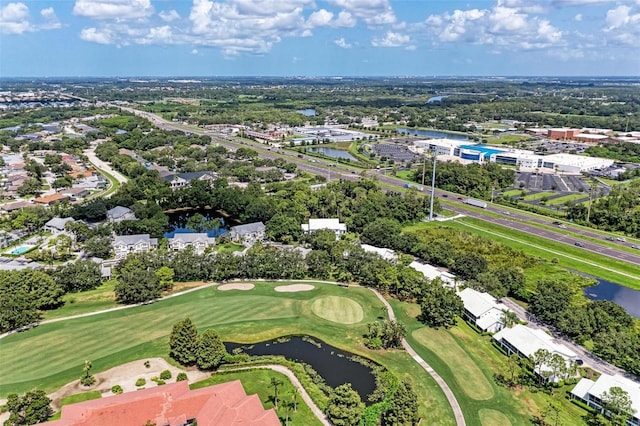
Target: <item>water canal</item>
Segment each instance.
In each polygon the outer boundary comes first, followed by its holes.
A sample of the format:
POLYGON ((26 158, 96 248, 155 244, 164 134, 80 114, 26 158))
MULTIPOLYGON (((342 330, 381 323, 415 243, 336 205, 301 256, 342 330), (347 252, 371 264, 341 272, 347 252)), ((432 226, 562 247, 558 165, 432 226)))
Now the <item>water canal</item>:
POLYGON ((308 364, 320 375, 329 386, 336 387, 349 382, 362 398, 363 402, 367 402, 368 396, 375 390, 375 378, 371 368, 351 359, 354 355, 331 346, 314 338, 311 342, 309 338, 298 336, 292 336, 287 338, 273 341, 267 341, 249 345, 234 343, 225 343, 226 350, 231 353, 235 348, 241 348, 243 352, 251 356, 268 355, 279 355, 291 360, 308 364))

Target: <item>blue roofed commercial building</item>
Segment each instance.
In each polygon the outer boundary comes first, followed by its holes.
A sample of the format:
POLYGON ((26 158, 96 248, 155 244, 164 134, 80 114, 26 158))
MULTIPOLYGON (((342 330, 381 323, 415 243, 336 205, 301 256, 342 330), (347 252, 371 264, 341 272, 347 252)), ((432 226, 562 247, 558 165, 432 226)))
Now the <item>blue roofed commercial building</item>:
POLYGON ((537 170, 543 172, 557 172, 573 174, 578 174, 597 169, 604 169, 613 165, 614 161, 609 159, 561 153, 545 155, 536 154, 532 151, 497 147, 484 144, 470 144, 466 141, 450 139, 429 139, 416 141, 415 140, 413 150, 419 153, 434 152, 439 156, 444 156, 446 161, 459 161, 463 163, 493 163, 525 169, 537 170))

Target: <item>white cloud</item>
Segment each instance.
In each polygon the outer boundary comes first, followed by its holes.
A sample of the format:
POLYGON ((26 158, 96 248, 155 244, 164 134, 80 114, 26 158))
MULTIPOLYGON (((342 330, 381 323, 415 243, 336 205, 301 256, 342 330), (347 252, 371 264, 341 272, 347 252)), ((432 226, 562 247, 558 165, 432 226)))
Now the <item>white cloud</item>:
MULTIPOLYGON (((523 49, 540 49, 565 44, 564 33, 552 25, 550 21, 529 13, 517 5, 524 4, 523 0, 501 0, 492 9, 480 9, 458 10, 428 17, 423 26, 439 41, 444 43, 461 42, 479 45, 489 45, 495 47, 494 51, 499 52, 504 49, 514 50, 523 49)), ((538 10, 531 6, 528 10, 538 10)), ((530 6, 536 3, 529 2, 530 6)))
POLYGON ((606 28, 604 29, 605 39, 608 44, 620 45, 625 46, 640 47, 640 11, 634 12, 631 7, 624 5, 621 5, 608 11, 606 15, 606 28))
POLYGON ((374 37, 371 43, 373 47, 403 47, 411 49, 416 47, 411 44, 412 41, 410 36, 402 34, 396 32, 388 31, 383 37, 375 38, 374 37))
POLYGON ((159 12, 159 17, 165 22, 172 22, 176 20, 180 19, 180 16, 176 10, 164 11, 159 12))
POLYGON ((316 11, 311 14, 307 20, 307 25, 313 28, 331 25, 330 24, 333 17, 333 13, 330 12, 324 9, 319 9, 321 10, 316 11))
POLYGON ((367 25, 372 26, 391 24, 395 23, 397 19, 393 10, 388 0, 328 0, 333 5, 341 8, 346 12, 347 12, 355 18, 363 20, 367 25))
POLYGON ((63 27, 59 20, 52 6, 41 10, 40 13, 43 18, 45 22, 40 26, 43 29, 57 29, 63 27))
POLYGON ((101 31, 96 28, 91 27, 83 29, 80 34, 80 38, 83 40, 100 44, 113 44, 115 41, 113 34, 108 31, 103 30, 101 31))
POLYGON ((583 19, 583 15, 579 13, 575 15, 574 20, 577 22, 581 22, 583 19))
POLYGON ((31 31, 31 25, 29 21, 29 8, 23 3, 9 3, 0 9, 0 32, 4 34, 21 34, 28 31, 31 31))
POLYGON ((345 37, 342 37, 335 40, 334 39, 334 44, 341 48, 346 49, 352 48, 353 46, 352 44, 347 42, 344 38, 345 37))
POLYGON ((339 27, 352 27, 356 25, 356 19, 350 14, 352 13, 342 10, 344 11, 339 12, 338 16, 334 23, 334 26, 339 27))
POLYGON ((61 28, 62 26, 52 6, 41 10, 40 15, 43 22, 32 22, 29 9, 25 3, 19 2, 7 3, 6 6, 0 8, 0 34, 14 34, 18 35, 27 32, 31 32, 43 30, 49 30, 61 28))
POLYGON ((153 14, 153 8, 149 0, 77 0, 72 11, 76 15, 94 19, 104 19, 127 20, 146 18, 153 14))
POLYGON ((200 54, 199 53, 198 49, 192 49, 191 54, 196 55, 200 54))

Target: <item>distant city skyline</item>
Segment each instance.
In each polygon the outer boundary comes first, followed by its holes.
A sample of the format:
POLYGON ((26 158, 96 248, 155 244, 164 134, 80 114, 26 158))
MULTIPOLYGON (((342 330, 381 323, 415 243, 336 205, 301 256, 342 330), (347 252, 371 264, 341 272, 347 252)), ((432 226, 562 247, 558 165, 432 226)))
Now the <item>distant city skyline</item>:
POLYGON ((151 76, 556 76, 640 76, 640 0, 228 0, 23 0, 0 2, 0 77, 151 76))

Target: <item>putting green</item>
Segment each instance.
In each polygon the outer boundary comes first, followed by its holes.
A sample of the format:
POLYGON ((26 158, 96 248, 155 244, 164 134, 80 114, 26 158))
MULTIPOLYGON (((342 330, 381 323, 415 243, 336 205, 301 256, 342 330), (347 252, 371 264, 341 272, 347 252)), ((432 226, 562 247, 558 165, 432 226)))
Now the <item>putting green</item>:
POLYGON ((364 312, 362 306, 358 303, 350 298, 338 296, 326 296, 314 300, 311 306, 312 311, 321 318, 334 322, 344 324, 353 324, 362 321, 364 317, 364 312))
POLYGON ((467 395, 474 400, 487 400, 493 398, 494 391, 491 385, 479 367, 467 353, 446 330, 437 330, 425 327, 415 331, 411 335, 421 344, 433 352, 444 362, 449 366, 453 375, 467 395))
POLYGON ((479 409, 479 415, 480 419, 483 426, 492 426, 496 425, 505 426, 509 426, 512 424, 508 417, 501 412, 496 410, 490 409, 479 409))

